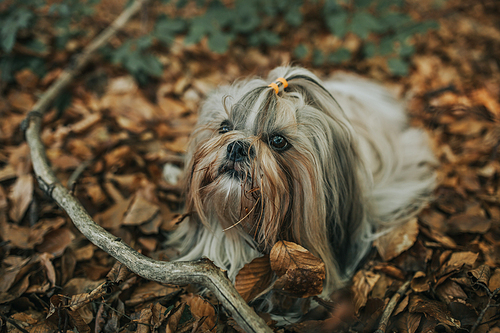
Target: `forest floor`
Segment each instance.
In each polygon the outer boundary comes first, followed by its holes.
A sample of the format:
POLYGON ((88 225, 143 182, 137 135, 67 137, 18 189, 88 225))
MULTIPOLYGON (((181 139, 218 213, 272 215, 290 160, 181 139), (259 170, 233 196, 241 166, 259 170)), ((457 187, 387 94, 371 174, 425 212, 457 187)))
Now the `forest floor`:
MULTIPOLYGON (((399 78, 392 76, 382 58, 354 59, 340 66, 313 67, 309 58, 298 61, 291 50, 311 36, 317 45, 327 44, 333 37, 314 20, 308 20, 299 30, 285 34, 281 46, 263 50, 234 43, 227 53, 220 55, 210 52, 205 43, 185 47, 179 39, 167 50, 157 50, 164 67, 164 76, 141 87, 123 70, 97 58, 71 85, 71 104, 61 115, 54 109, 44 117, 42 137, 52 166, 62 183, 68 186, 98 223, 131 246, 152 258, 166 261, 175 253, 163 244, 175 226, 176 213, 182 210, 181 190, 175 178, 169 182, 162 177, 164 164, 171 165, 169 175, 182 168, 186 143, 197 118, 197 109, 208 92, 215 87, 249 75, 265 76, 274 67, 292 62, 312 69, 319 77, 326 78, 337 70, 353 72, 379 81, 407 101, 412 124, 429 132, 437 159, 439 184, 433 200, 415 220, 377 241, 374 251, 348 287, 333 295, 333 308, 326 308, 328 316, 279 327, 267 315, 261 314, 276 332, 354 331, 373 332, 387 303, 406 281, 412 281, 392 315, 389 330, 404 332, 458 331, 499 332, 500 280, 500 24, 500 4, 494 1, 449 1, 440 10, 431 10, 415 0, 408 7, 412 15, 433 17, 441 26, 417 39, 409 75, 399 78)), ((73 225, 65 213, 38 188, 31 164, 30 153, 19 126, 38 98, 58 76, 74 52, 89 43, 89 39, 76 40, 66 49, 45 55, 53 69, 42 79, 29 70, 18 71, 15 84, 4 86, 0 100, 0 332, 101 331, 237 332, 242 331, 214 299, 198 296, 193 286, 165 286, 128 273, 119 284, 108 290, 98 290, 99 286, 113 275, 114 259, 88 241, 73 225), (101 297, 87 303, 78 301, 97 289, 101 297)), ((103 29, 120 13, 123 1, 102 1, 102 8, 92 19, 80 23, 91 31, 103 29)), ((142 18, 137 18, 129 24, 124 33, 110 42, 117 44, 141 30, 142 18)), ((349 45, 355 51, 359 44, 354 36, 349 45)))

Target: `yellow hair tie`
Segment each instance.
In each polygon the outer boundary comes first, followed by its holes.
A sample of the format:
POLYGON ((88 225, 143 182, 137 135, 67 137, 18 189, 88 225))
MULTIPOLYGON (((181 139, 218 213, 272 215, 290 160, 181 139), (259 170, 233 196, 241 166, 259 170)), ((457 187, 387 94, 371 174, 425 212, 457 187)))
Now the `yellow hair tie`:
POLYGON ((276 79, 276 81, 268 85, 268 86, 273 88, 276 94, 280 93, 279 92, 279 88, 278 84, 281 83, 283 85, 283 89, 284 88, 288 87, 288 83, 285 78, 279 77, 281 78, 276 79))
POLYGON ((274 83, 269 84, 268 86, 273 88, 276 94, 280 93, 279 92, 279 88, 277 84, 273 82, 274 83))
POLYGON ((287 80, 281 77, 276 80, 277 81, 278 81, 282 83, 284 88, 287 88, 288 87, 288 83, 287 80))

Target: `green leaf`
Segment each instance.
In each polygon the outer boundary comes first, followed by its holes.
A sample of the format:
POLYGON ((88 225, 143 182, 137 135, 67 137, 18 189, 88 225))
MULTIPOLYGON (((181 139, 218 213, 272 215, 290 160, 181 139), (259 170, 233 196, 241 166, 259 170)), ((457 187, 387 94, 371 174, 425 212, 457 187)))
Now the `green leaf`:
POLYGON ((203 24, 199 24, 197 20, 194 20, 195 23, 192 24, 188 33, 183 42, 187 45, 195 44, 199 42, 209 31, 205 25, 203 24))
POLYGON ((24 43, 24 46, 33 51, 37 53, 42 53, 46 51, 47 51, 47 47, 43 42, 38 39, 34 39, 24 43))
POLYGON ((394 29, 396 30, 404 26, 412 23, 413 19, 408 15, 403 13, 395 12, 391 11, 384 14, 380 17, 381 21, 387 30, 388 29, 394 29))
POLYGON ((390 71, 393 75, 400 76, 404 76, 408 74, 409 72, 409 64, 405 61, 400 58, 389 58, 387 62, 390 71))
POLYGON ((269 46, 273 46, 278 45, 281 41, 280 37, 275 33, 268 31, 261 31, 257 33, 254 33, 250 36, 249 41, 250 45, 255 46, 264 45, 269 46))
POLYGON ((232 29, 233 27, 234 32, 247 33, 251 33, 255 31, 258 27, 260 25, 261 19, 253 2, 243 1, 237 1, 235 9, 236 18, 234 19, 232 29))
POLYGON ((355 13, 354 14, 348 29, 363 39, 366 39, 370 33, 375 32, 380 32, 384 31, 384 26, 379 19, 375 18, 374 16, 369 13, 364 11, 360 11, 355 13))
POLYGON ((339 64, 344 62, 350 59, 351 57, 351 53, 348 49, 344 48, 340 48, 334 53, 329 55, 328 60, 330 62, 335 64, 339 64))
POLYGON ((386 36, 380 40, 378 51, 380 55, 387 55, 391 54, 395 52, 394 44, 394 40, 393 36, 386 36))
POLYGON ((285 21, 289 24, 294 27, 298 27, 302 22, 303 20, 303 16, 301 12, 299 7, 294 6, 289 9, 285 15, 285 21))
POLYGON ((405 0, 380 0, 378 1, 377 2, 377 11, 384 11, 392 7, 399 8, 403 6, 405 2, 405 0))
POLYGON ((19 29, 27 28, 34 17, 34 13, 27 9, 21 7, 17 7, 1 22, 0 35, 0 45, 3 50, 8 53, 12 50, 16 39, 17 33, 19 29))
POLYGON ((339 11, 329 15, 324 19, 326 19, 326 23, 328 27, 332 34, 333 34, 340 38, 343 38, 347 32, 347 24, 349 16, 347 12, 343 11, 339 11))
POLYGON ((399 48, 399 55, 404 58, 404 57, 408 57, 412 56, 415 52, 415 47, 412 45, 407 44, 402 42, 399 48))
POLYGON ((161 17, 155 25, 153 35, 166 45, 170 45, 177 35, 181 33, 186 30, 187 26, 187 22, 185 20, 178 18, 172 19, 165 17, 161 17))
POLYGON ((361 8, 366 8, 372 5, 373 4, 373 0, 355 0, 354 3, 356 7, 361 8))
POLYGON ((294 56, 300 59, 304 59, 308 54, 308 50, 307 46, 303 44, 299 44, 294 50, 294 56))
POLYGON ((213 52, 221 54, 226 52, 228 50, 230 42, 231 42, 233 38, 234 38, 232 34, 225 33, 220 31, 211 34, 208 39, 208 46, 213 52))
POLYGON ((325 56, 321 50, 316 49, 313 51, 313 55, 312 62, 314 66, 320 66, 324 64, 325 60, 325 56))
POLYGON ((378 48, 373 42, 369 42, 367 43, 366 43, 363 49, 364 56, 367 58, 371 58, 378 54, 378 48))

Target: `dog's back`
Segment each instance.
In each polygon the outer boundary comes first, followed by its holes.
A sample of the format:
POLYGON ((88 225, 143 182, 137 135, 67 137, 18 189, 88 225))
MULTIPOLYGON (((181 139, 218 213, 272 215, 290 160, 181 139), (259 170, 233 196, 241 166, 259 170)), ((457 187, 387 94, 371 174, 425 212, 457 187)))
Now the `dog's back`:
POLYGON ((435 159, 429 145, 429 139, 426 133, 421 129, 409 127, 407 114, 403 103, 392 96, 389 91, 379 84, 347 74, 340 74, 325 82, 325 88, 330 91, 350 120, 358 136, 359 150, 366 167, 372 178, 372 184, 365 184, 369 201, 373 204, 371 222, 375 225, 377 230, 383 232, 384 227, 398 224, 411 218, 429 198, 435 186, 435 174, 433 170, 435 163, 435 159))

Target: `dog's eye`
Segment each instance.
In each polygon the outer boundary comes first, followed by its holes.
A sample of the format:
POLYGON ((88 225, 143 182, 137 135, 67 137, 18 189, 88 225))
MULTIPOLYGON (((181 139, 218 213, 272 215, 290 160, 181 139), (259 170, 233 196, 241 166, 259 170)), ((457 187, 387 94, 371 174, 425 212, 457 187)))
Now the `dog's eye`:
POLYGON ((289 145, 288 141, 282 136, 278 135, 277 135, 271 138, 269 142, 273 149, 280 151, 287 149, 289 145))
POLYGON ((222 123, 219 129, 219 134, 223 134, 228 132, 232 130, 231 126, 228 124, 224 122, 225 123, 222 123))

